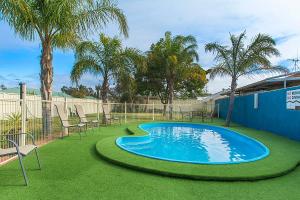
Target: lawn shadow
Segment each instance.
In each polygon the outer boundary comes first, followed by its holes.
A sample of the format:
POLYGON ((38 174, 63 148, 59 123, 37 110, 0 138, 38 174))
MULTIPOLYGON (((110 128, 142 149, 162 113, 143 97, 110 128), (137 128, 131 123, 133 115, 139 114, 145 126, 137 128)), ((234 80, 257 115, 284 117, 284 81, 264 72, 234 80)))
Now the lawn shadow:
POLYGON ((21 186, 25 186, 24 178, 22 173, 21 169, 17 169, 13 168, 15 169, 1 169, 0 172, 1 179, 0 180, 0 187, 10 187, 21 186))

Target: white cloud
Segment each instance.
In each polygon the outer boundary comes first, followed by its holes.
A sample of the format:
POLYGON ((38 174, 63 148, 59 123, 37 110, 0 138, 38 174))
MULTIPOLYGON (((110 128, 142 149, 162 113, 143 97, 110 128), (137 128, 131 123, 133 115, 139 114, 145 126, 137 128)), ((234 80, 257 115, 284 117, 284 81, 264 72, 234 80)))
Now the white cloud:
MULTIPOLYGON (((295 0, 253 0, 249 1, 233 0, 217 0, 213 1, 205 0, 190 0, 180 1, 166 0, 162 1, 158 0, 147 1, 135 0, 123 1, 119 4, 124 10, 127 16, 130 27, 130 37, 126 42, 127 45, 137 47, 147 51, 150 44, 162 37, 165 31, 169 30, 176 34, 191 34, 197 37, 199 44, 200 63, 206 68, 213 66, 213 55, 205 53, 204 49, 204 45, 209 42, 216 41, 226 44, 228 41, 229 32, 234 33, 239 33, 247 29, 248 40, 259 32, 268 34, 275 38, 280 37, 291 36, 277 46, 281 53, 281 57, 271 59, 274 64, 288 58, 295 57, 300 39, 300 16, 298 11, 300 6, 300 2, 295 0)), ((230 78, 218 78, 209 82, 208 89, 211 92, 216 92, 222 89, 230 86, 230 78)), ((244 77, 239 80, 239 87, 265 78, 272 75, 265 75, 249 79, 244 77)), ((110 27, 107 32, 111 34, 116 33, 116 28, 110 27)))

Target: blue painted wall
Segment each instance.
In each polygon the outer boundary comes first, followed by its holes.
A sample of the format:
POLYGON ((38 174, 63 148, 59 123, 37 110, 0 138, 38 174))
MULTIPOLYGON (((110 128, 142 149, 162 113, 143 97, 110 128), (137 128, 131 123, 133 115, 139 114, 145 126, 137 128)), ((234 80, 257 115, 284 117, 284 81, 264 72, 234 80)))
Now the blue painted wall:
MULTIPOLYGON (((286 107, 286 92, 290 90, 300 89, 300 86, 295 87, 267 92, 261 93, 258 94, 258 109, 254 109, 254 94, 236 97, 234 107, 234 113, 233 111, 232 121, 243 125, 249 127, 254 128, 260 130, 264 130, 272 132, 295 140, 300 140, 300 110, 288 110, 286 107)), ((220 117, 225 119, 227 114, 229 102, 229 98, 225 98, 216 101, 216 104, 219 104, 220 117)))

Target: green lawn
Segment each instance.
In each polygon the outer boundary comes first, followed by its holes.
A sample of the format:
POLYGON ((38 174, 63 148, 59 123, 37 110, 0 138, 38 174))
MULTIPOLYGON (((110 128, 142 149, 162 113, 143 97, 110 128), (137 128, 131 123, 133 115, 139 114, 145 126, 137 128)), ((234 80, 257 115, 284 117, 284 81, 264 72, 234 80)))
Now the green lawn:
MULTIPOLYGON (((115 140, 119 137, 117 136, 108 137, 99 141, 96 146, 99 155, 105 159, 119 165, 133 169, 168 176, 193 179, 208 180, 236 181, 247 180, 259 180, 281 176, 286 174, 295 169, 300 162, 300 143, 295 141, 290 140, 271 133, 260 131, 238 126, 234 124, 231 128, 242 134, 249 136, 262 142, 270 149, 270 154, 265 158, 254 162, 226 165, 203 165, 177 162, 171 162, 139 156, 125 151, 117 146, 115 140)), ((128 125, 128 131, 131 133, 130 137, 143 135, 147 134, 135 125, 128 125)), ((209 124, 222 126, 223 121, 214 120, 214 123, 209 122, 209 124)))
MULTIPOLYGON (((89 132, 87 137, 84 137, 80 142, 78 134, 75 134, 70 137, 63 140, 58 140, 46 145, 39 149, 43 169, 42 171, 36 170, 36 162, 34 156, 28 156, 25 161, 30 183, 28 187, 23 186, 24 182, 17 161, 12 162, 7 165, 0 167, 0 199, 63 199, 156 199, 222 199, 238 200, 247 199, 269 199, 276 200, 299 199, 300 195, 299 184, 300 186, 300 169, 299 167, 287 175, 272 179, 250 182, 245 181, 241 182, 223 182, 192 180, 166 177, 132 170, 115 165, 101 159, 97 153, 95 146, 98 141, 104 138, 119 135, 123 135, 127 134, 125 125, 100 128, 100 130, 95 132, 89 132)), ((247 130, 244 127, 234 127, 234 129, 240 129, 247 130)), ((282 155, 288 158, 289 155, 282 155)))

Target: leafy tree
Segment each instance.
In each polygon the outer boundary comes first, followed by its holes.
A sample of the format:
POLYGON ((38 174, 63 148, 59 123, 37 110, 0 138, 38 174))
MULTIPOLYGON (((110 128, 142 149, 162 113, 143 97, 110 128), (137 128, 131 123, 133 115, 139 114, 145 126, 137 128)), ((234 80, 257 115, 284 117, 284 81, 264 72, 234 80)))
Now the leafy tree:
POLYGON ((132 103, 135 101, 137 93, 137 85, 136 81, 132 75, 125 73, 121 73, 117 78, 117 85, 114 89, 114 95, 117 101, 120 102, 127 102, 132 103))
POLYGON ((47 134, 51 134, 51 105, 52 95, 53 67, 52 63, 53 57, 53 48, 60 48, 65 49, 73 46, 77 41, 98 29, 101 29, 111 21, 117 21, 120 31, 127 37, 128 29, 126 19, 123 13, 112 0, 107 0, 49 0, 1 0, 0 7, 1 16, 15 31, 19 35, 24 39, 32 41, 38 39, 41 44, 41 50, 40 65, 41 71, 40 76, 42 100, 45 100, 42 106, 43 132, 47 134))
POLYGON ((193 66, 185 69, 185 70, 182 74, 183 80, 176 85, 175 90, 178 98, 183 98, 181 99, 188 98, 196 98, 202 95, 203 95, 203 89, 207 83, 206 72, 205 70, 201 68, 198 64, 197 64, 193 66))
POLYGON ((2 90, 3 91, 7 89, 7 87, 3 84, 0 85, 0 90, 2 90))
POLYGON ((87 73, 91 73, 101 78, 101 97, 103 102, 107 104, 110 89, 109 87, 111 83, 115 82, 119 74, 125 74, 127 67, 131 61, 130 57, 134 50, 127 48, 124 50, 122 47, 121 41, 117 38, 110 38, 101 33, 99 42, 86 41, 79 44, 76 49, 76 61, 73 67, 71 74, 71 80, 74 82, 78 82, 83 74, 87 73))
POLYGON ((137 94, 148 97, 153 94, 155 94, 155 92, 152 92, 152 90, 153 84, 150 84, 150 80, 154 80, 150 78, 150 70, 148 69, 152 69, 147 66, 145 70, 138 70, 136 74, 135 75, 135 79, 137 87, 136 89, 137 94))
POLYGON ((61 89, 61 91, 73 97, 78 98, 83 98, 88 96, 97 97, 97 93, 91 88, 87 88, 87 87, 83 85, 79 85, 78 87, 71 87, 63 86, 61 89))
POLYGON ((152 88, 149 89, 152 90, 159 96, 163 103, 170 103, 170 118, 172 119, 174 92, 178 83, 182 81, 182 75, 186 69, 191 67, 195 64, 194 61, 198 61, 197 44, 196 40, 192 35, 184 36, 180 35, 173 37, 170 32, 166 32, 165 37, 160 39, 157 43, 152 45, 148 54, 148 63, 150 70, 148 70, 150 78, 152 88))
POLYGON ((167 114, 166 113, 166 104, 167 106, 169 100, 168 95, 168 88, 166 76, 166 71, 161 69, 161 66, 164 66, 164 63, 165 59, 162 53, 161 46, 160 46, 156 44, 152 44, 150 48, 149 52, 147 52, 146 63, 146 69, 137 71, 136 77, 137 87, 137 93, 143 96, 158 96, 162 104, 164 104, 164 110, 163 115, 167 114))
POLYGON ((118 74, 116 78, 116 86, 114 89, 114 95, 119 102, 128 102, 132 103, 135 101, 138 94, 138 86, 137 77, 140 72, 145 71, 146 67, 146 64, 145 57, 142 52, 136 49, 132 48, 126 48, 123 53, 124 61, 124 66, 120 69, 118 74))
MULTIPOLYGON (((122 49, 121 41, 117 38, 110 38, 101 33, 99 42, 86 41, 79 44, 76 49, 76 61, 71 73, 71 80, 77 83, 80 79, 83 74, 87 73, 91 73, 101 78, 101 98, 104 103, 108 103, 108 95, 119 96, 114 94, 110 86, 117 82, 119 90, 123 90, 121 94, 131 95, 133 87, 126 86, 124 89, 124 85, 128 84, 128 81, 133 82, 131 75, 132 66, 139 62, 139 51, 135 49, 129 48, 122 49), (119 85, 122 84, 122 87, 119 85)), ((131 96, 129 96, 125 98, 134 98, 131 96)), ((103 120, 105 123, 106 119, 104 116, 103 120)))
POLYGON ((230 97, 230 101, 227 115, 226 120, 226 126, 230 125, 231 118, 234 106, 235 94, 238 79, 242 76, 251 76, 266 72, 286 72, 288 69, 278 66, 272 66, 270 60, 269 60, 271 56, 278 56, 280 55, 279 51, 275 48, 276 43, 269 35, 261 34, 256 35, 246 47, 245 42, 246 37, 246 31, 237 36, 230 34, 230 38, 231 46, 224 46, 218 43, 210 43, 206 44, 205 49, 208 52, 213 52, 215 55, 215 60, 217 63, 214 67, 209 70, 211 80, 217 76, 221 76, 222 77, 227 76, 231 77, 230 97))

